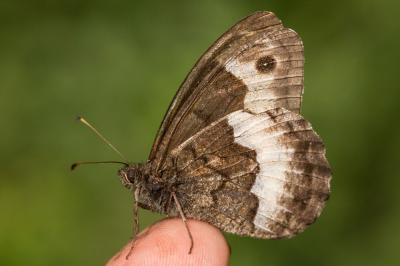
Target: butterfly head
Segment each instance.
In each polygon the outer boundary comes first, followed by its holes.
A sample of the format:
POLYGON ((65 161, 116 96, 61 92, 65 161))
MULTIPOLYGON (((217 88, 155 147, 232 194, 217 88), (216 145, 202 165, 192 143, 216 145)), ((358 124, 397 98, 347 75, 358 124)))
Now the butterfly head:
POLYGON ((133 186, 137 186, 141 183, 143 182, 144 176, 144 168, 142 164, 131 164, 123 168, 118 171, 118 175, 120 176, 121 180, 122 183, 125 187, 130 188, 133 186))

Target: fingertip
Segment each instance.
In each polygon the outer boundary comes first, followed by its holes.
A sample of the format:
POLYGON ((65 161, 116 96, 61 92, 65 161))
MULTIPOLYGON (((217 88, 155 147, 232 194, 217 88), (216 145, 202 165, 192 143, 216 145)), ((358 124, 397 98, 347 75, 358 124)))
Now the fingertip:
POLYGON ((192 253, 188 254, 190 246, 190 240, 185 227, 181 219, 173 218, 175 219, 166 219, 159 222, 150 227, 145 233, 141 234, 135 244, 133 251, 127 261, 125 257, 128 255, 131 245, 130 243, 123 248, 121 252, 113 257, 107 265, 115 266, 116 265, 181 265, 211 265, 220 266, 228 264, 229 254, 229 248, 223 234, 216 228, 204 222, 193 220, 188 220, 188 225, 193 237, 194 243, 192 253))

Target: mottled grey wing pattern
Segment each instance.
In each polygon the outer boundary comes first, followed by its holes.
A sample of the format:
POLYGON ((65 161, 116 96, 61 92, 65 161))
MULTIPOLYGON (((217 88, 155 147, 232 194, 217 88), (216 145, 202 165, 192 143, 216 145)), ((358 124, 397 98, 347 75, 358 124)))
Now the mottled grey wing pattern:
POLYGON ((241 235, 247 235, 262 238, 272 238, 289 237, 301 231, 318 217, 329 195, 330 168, 326 159, 324 145, 309 123, 298 114, 282 108, 276 108, 256 115, 245 111, 236 111, 222 118, 208 126, 174 149, 168 158, 175 161, 177 169, 177 179, 180 184, 177 188, 177 194, 186 216, 211 223, 225 231, 241 235))
POLYGON ((170 106, 158 133, 149 157, 154 169, 158 170, 164 166, 166 157, 173 149, 193 135, 213 122, 230 113, 238 110, 247 109, 255 113, 259 113, 275 107, 282 107, 299 113, 303 88, 303 46, 300 37, 293 31, 284 27, 279 19, 272 12, 258 12, 244 19, 235 25, 218 39, 199 60, 182 84, 170 106))

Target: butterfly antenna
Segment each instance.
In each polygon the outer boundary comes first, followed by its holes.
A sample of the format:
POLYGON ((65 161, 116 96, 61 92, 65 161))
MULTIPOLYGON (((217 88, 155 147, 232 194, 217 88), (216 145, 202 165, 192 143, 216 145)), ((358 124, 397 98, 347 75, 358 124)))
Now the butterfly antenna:
POLYGON ((71 165, 70 169, 73 170, 78 166, 84 164, 110 164, 122 164, 126 166, 129 166, 129 164, 124 162, 118 161, 84 161, 80 162, 76 162, 71 165))
MULTIPOLYGON (((112 145, 110 141, 109 141, 94 127, 85 119, 84 118, 79 116, 78 118, 77 116, 77 120, 85 125, 91 129, 100 139, 110 147, 126 162, 127 162, 127 160, 125 156, 113 145, 112 145)), ((75 165, 74 169, 76 167, 75 165)))

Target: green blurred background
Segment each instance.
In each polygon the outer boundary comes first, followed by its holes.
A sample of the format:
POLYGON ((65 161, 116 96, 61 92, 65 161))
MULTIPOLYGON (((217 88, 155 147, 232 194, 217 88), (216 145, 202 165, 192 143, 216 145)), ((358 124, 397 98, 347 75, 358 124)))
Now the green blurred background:
MULTIPOLYGON (((104 145, 88 129, 73 121, 77 114, 83 114, 99 128, 132 161, 145 161, 165 111, 179 85, 196 60, 209 45, 232 24, 256 10, 269 10, 275 12, 287 26, 296 30, 303 38, 306 58, 303 112, 326 142, 328 157, 334 170, 331 198, 321 218, 304 233, 291 240, 269 241, 227 235, 232 248, 231 265, 394 265, 400 262, 400 189, 400 125, 399 50, 400 44, 399 1, 348 0, 344 1, 186 1, 85 1, 81 0, 31 1, 0 1, 0 265, 102 265, 127 242, 131 234, 132 196, 120 185, 115 166, 88 166, 71 173, 68 168, 70 163, 79 160, 97 160, 118 159, 117 155, 104 145)), ((148 225, 161 217, 142 211, 142 224, 148 225)))

